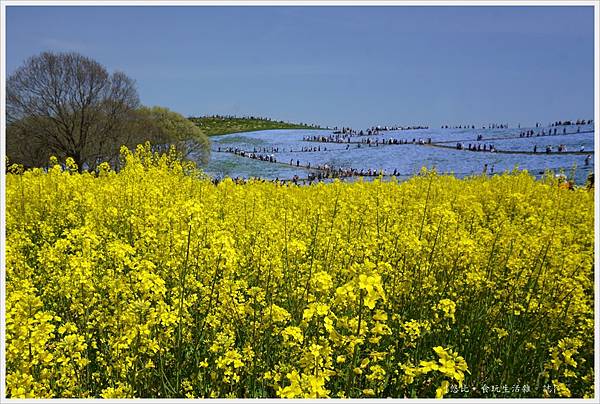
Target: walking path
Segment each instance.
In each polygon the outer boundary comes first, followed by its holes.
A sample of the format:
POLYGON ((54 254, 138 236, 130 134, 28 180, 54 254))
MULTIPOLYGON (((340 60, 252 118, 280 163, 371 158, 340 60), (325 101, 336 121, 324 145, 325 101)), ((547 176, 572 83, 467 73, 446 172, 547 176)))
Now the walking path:
MULTIPOLYGON (((469 141, 474 142, 485 142, 493 140, 512 139, 524 139, 527 137, 506 137, 500 138, 496 138, 482 139, 478 141, 474 140, 459 140, 435 142, 424 141, 418 142, 407 141, 391 142, 369 142, 371 143, 352 141, 342 141, 334 142, 314 140, 302 140, 306 142, 331 143, 360 145, 358 146, 363 147, 396 146, 403 145, 410 145, 427 146, 443 148, 463 151, 480 152, 489 152, 505 154, 523 154, 527 155, 544 154, 558 154, 562 155, 566 154, 585 155, 594 153, 594 151, 564 151, 560 152, 556 151, 546 152, 540 148, 540 152, 527 151, 521 150, 500 150, 493 148, 489 148, 483 150, 464 148, 460 149, 455 146, 447 146, 446 143, 451 143, 455 144, 462 143, 469 141)), ((587 131, 579 133, 593 133, 593 131, 587 131)), ((546 135, 542 137, 555 136, 559 136, 557 135, 546 135)))
POLYGON ((478 150, 465 148, 459 149, 455 146, 450 146, 444 145, 437 143, 432 143, 423 145, 426 146, 435 147, 449 149, 458 151, 477 152, 487 153, 510 154, 540 155, 584 155, 593 154, 595 151, 564 151, 560 152, 556 151, 548 152, 542 150, 538 152, 528 151, 523 151, 517 150, 513 151, 509 150, 500 150, 496 149, 478 150))
POLYGON ((440 141, 434 142, 439 144, 442 143, 452 143, 469 142, 480 141, 505 140, 528 139, 537 138, 541 138, 559 136, 565 136, 577 134, 594 133, 594 130, 588 130, 590 131, 585 131, 565 133, 550 134, 544 135, 536 135, 519 137, 513 136, 499 137, 487 138, 483 138, 479 140, 470 139, 456 140, 440 141))
MULTIPOLYGON (((329 163, 311 164, 311 162, 301 163, 296 153, 340 152, 355 150, 361 148, 397 145, 411 145, 435 147, 449 150, 520 155, 586 155, 585 166, 577 169, 588 169, 594 150, 579 150, 567 151, 566 145, 534 145, 533 143, 543 142, 542 138, 580 134, 595 133, 593 129, 589 130, 565 133, 551 133, 551 128, 545 133, 529 130, 510 136, 500 136, 485 138, 481 134, 473 133, 473 139, 433 141, 429 134, 421 134, 428 137, 413 138, 410 133, 411 139, 403 139, 385 136, 384 131, 372 128, 367 133, 344 129, 327 136, 321 135, 305 136, 301 141, 314 144, 301 147, 297 144, 293 147, 276 146, 268 148, 255 148, 252 152, 232 147, 213 149, 214 153, 227 153, 242 157, 287 167, 306 170, 309 178, 302 178, 295 174, 292 179, 277 179, 275 181, 301 183, 358 177, 409 177, 419 173, 401 173, 396 169, 392 170, 372 169, 356 169, 348 166, 344 168, 333 166, 329 163), (518 139, 532 139, 532 150, 498 150, 492 142, 498 140, 515 140, 518 139), (337 144, 337 146, 316 145, 314 143, 322 143, 337 144), (292 153, 282 158, 282 153, 292 153), (351 138, 361 137, 360 141, 351 138)), ((489 169, 486 163, 480 173, 487 174, 494 174, 494 164, 489 169)), ((463 173, 450 172, 446 174, 463 175, 478 175, 472 171, 463 173)), ((528 171, 541 174, 550 169, 528 171)), ((574 147, 570 143, 569 148, 574 147)))
POLYGON ((317 179, 328 178, 334 178, 358 176, 367 177, 376 177, 380 175, 395 175, 399 176, 400 174, 395 169, 393 174, 387 174, 382 170, 377 170, 371 169, 365 170, 363 169, 359 170, 352 168, 343 168, 331 166, 327 164, 321 165, 301 164, 299 160, 291 159, 289 163, 279 161, 272 155, 263 155, 238 149, 234 151, 228 150, 217 150, 216 152, 233 154, 239 157, 251 159, 294 168, 300 168, 308 170, 312 172, 317 172, 317 179))

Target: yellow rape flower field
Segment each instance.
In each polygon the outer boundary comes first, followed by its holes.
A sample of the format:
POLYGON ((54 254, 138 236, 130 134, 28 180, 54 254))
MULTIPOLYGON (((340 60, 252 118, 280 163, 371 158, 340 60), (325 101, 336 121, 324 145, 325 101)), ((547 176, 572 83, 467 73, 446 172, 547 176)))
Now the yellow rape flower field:
POLYGON ((321 184, 303 187, 278 185, 256 181, 241 185, 225 180, 217 185, 172 156, 151 154, 147 145, 132 153, 123 150, 124 168, 116 174, 103 164, 98 173, 80 173, 71 165, 6 174, 6 380, 8 397, 551 397, 593 397, 593 287, 594 240, 593 191, 562 189, 553 177, 537 181, 525 172, 462 179, 425 172, 405 182, 385 181, 321 184))

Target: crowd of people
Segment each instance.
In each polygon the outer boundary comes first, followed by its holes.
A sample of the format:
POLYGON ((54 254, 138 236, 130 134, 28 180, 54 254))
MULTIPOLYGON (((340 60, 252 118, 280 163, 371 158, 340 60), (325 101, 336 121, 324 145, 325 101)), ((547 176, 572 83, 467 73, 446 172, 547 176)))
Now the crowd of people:
POLYGON ((550 124, 551 127, 560 126, 580 125, 591 124, 594 122, 591 119, 587 120, 583 119, 579 119, 575 121, 568 120, 564 121, 557 121, 550 124))
POLYGON ((322 135, 303 136, 303 141, 319 142, 332 143, 350 143, 352 135, 348 133, 334 133, 328 136, 322 135))
POLYGON ((429 126, 418 125, 404 126, 379 126, 373 126, 365 130, 356 130, 350 127, 341 127, 343 128, 334 127, 333 133, 338 134, 356 136, 367 136, 378 135, 380 132, 387 131, 418 130, 429 129, 429 126))
MULTIPOLYGON (((470 151, 480 151, 495 152, 496 150, 494 144, 483 144, 479 143, 475 144, 469 143, 466 149, 470 151)), ((456 149, 459 150, 463 150, 466 148, 465 147, 464 143, 460 142, 456 144, 456 149)))
POLYGON ((315 166, 319 170, 309 174, 308 179, 310 181, 336 178, 361 177, 394 176, 399 176, 400 172, 395 168, 392 173, 381 169, 378 170, 369 168, 370 169, 362 169, 334 167, 327 164, 315 166))
MULTIPOLYGON (((463 125, 462 124, 460 125, 443 125, 442 124, 441 129, 475 129, 475 125, 471 124, 467 124, 463 125)), ((492 123, 487 126, 482 126, 482 130, 487 128, 492 129, 505 129, 509 127, 508 124, 502 124, 492 123)))
POLYGON ((380 140, 378 139, 373 140, 370 138, 366 138, 361 141, 361 143, 371 145, 373 144, 377 146, 380 144, 385 145, 409 144, 418 144, 422 145, 427 144, 432 144, 432 138, 413 138, 412 141, 405 139, 400 139, 390 138, 386 140, 385 138, 380 140))
MULTIPOLYGON (((342 177, 326 176, 320 173, 315 174, 309 174, 308 178, 302 178, 296 174, 290 179, 281 179, 277 178, 270 180, 259 177, 252 177, 248 178, 238 177, 230 178, 233 182, 239 185, 244 185, 250 183, 265 183, 269 182, 281 186, 290 186, 309 185, 313 183, 329 179, 342 178, 342 177)), ((572 190, 574 189, 574 181, 569 179, 564 175, 557 175, 560 187, 566 187, 572 190)), ((586 180, 586 189, 593 189, 594 185, 594 173, 590 172, 586 180)), ((488 172, 488 164, 485 164, 482 173, 485 175, 490 174, 490 175, 494 174, 494 166, 492 165, 488 172)), ((224 179, 220 177, 214 177, 210 180, 214 185, 218 185, 224 179)), ((383 174, 374 170, 372 176, 379 176, 383 174)), ((398 176, 401 175, 394 170, 393 176, 398 176)))
MULTIPOLYGON (((560 144, 556 149, 557 154, 558 153, 563 153, 568 152, 568 150, 566 144, 560 144)), ((554 146, 552 145, 546 145, 545 150, 545 154, 549 154, 554 152, 554 146)), ((580 154, 585 152, 585 146, 581 145, 579 149, 580 154)), ((534 145, 533 149, 533 153, 537 153, 538 149, 537 145, 534 145)))
MULTIPOLYGON (((313 147, 302 147, 298 150, 295 151, 297 152, 314 152, 327 151, 327 147, 315 146, 313 147)), ((290 152, 294 152, 294 150, 290 148, 290 152)))
MULTIPOLYGON (((535 132, 535 131, 531 129, 526 131, 521 131, 519 135, 520 138, 525 138, 534 137, 545 136, 560 135, 560 133, 557 133, 557 128, 553 128, 555 129, 548 129, 547 133, 543 128, 541 131, 535 132)), ((562 135, 566 135, 567 134, 566 130, 563 126, 562 135)), ((579 132, 579 127, 578 130, 579 132)))
MULTIPOLYGON (((312 170, 308 178, 309 181, 326 179, 352 177, 352 176, 361 177, 368 177, 384 175, 391 175, 396 176, 400 174, 396 168, 393 172, 386 172, 385 170, 365 169, 358 169, 350 167, 338 167, 328 164, 321 164, 313 165, 309 162, 305 164, 301 164, 300 160, 291 158, 288 164, 293 167, 304 168, 312 170)), ((256 150, 252 152, 237 148, 229 147, 223 149, 219 148, 219 150, 227 153, 231 153, 239 156, 272 163, 287 164, 277 160, 274 154, 260 154, 260 149, 256 150)), ((277 152, 277 147, 270 150, 268 148, 262 150, 267 151, 277 152)))
POLYGON ((442 124, 441 129, 475 129, 475 125, 443 125, 442 124))
MULTIPOLYGON (((589 119, 578 119, 574 121, 568 120, 551 122, 548 126, 553 127, 559 126, 582 125, 588 125, 593 123, 593 120, 589 119)), ((444 129, 475 129, 475 125, 471 124, 466 124, 464 125, 442 125, 441 128, 444 129)), ((484 124, 481 129, 505 129, 509 128, 509 125, 504 123, 502 124, 495 123, 491 123, 486 126, 484 124)), ((535 127, 538 128, 545 127, 542 123, 536 121, 535 127)), ((522 124, 518 124, 518 128, 520 128, 522 124)))
MULTIPOLYGON (((253 152, 243 150, 238 148, 229 147, 222 150, 227 153, 231 153, 239 156, 258 160, 273 163, 277 163, 277 160, 274 154, 278 149, 274 147, 272 154, 262 154, 255 149, 253 152)), ((218 151, 222 151, 219 146, 218 151)))
MULTIPOLYGON (((275 157, 279 153, 291 153, 328 151, 327 147, 320 145, 299 146, 293 145, 289 147, 276 146, 270 147, 255 147, 250 151, 234 147, 218 148, 218 151, 223 151, 235 154, 239 156, 266 162, 283 164, 308 170, 308 178, 301 178, 297 175, 288 180, 273 180, 278 183, 290 182, 294 184, 302 184, 337 178, 387 176, 402 176, 397 169, 388 172, 377 169, 358 169, 350 167, 336 167, 329 164, 318 164, 307 162, 301 163, 299 156, 294 156, 288 160, 279 155, 281 162, 275 157)), ((432 144, 432 138, 420 138, 404 139, 385 136, 383 132, 392 130, 415 129, 428 129, 424 126, 401 127, 397 126, 374 126, 365 130, 356 130, 350 127, 337 128, 327 134, 315 134, 305 135, 302 140, 308 142, 332 143, 345 144, 345 148, 333 148, 333 150, 349 150, 350 148, 375 147, 382 145, 399 145, 408 144, 429 145, 452 148, 452 145, 432 144)), ((535 128, 519 131, 519 138, 527 138, 543 136, 558 136, 568 134, 566 126, 576 125, 579 134, 581 125, 593 123, 593 120, 577 120, 575 121, 557 121, 542 127, 538 122, 535 128)), ((488 138, 484 143, 482 134, 476 134, 476 142, 471 142, 460 140, 456 141, 456 149, 478 152, 502 152, 489 140, 496 140, 504 138, 488 138)), ((577 151, 569 151, 566 144, 542 146, 538 151, 538 145, 533 145, 533 153, 577 153, 577 151)), ((508 124, 489 124, 489 129, 508 129, 508 124)), ((494 165, 490 169, 486 163, 483 171, 486 175, 494 173, 494 165)), ((459 129, 475 129, 475 125, 460 125, 452 127, 459 129)), ((587 154, 584 161, 585 166, 589 166, 592 161, 592 154, 587 154)), ((583 145, 579 148, 579 153, 586 153, 583 145)), ((506 139, 514 139, 514 132, 510 134, 506 139)), ((441 128, 451 128, 447 124, 441 128)))
POLYGON ((369 137, 361 139, 360 142, 356 141, 351 141, 351 137, 346 134, 333 134, 328 136, 322 135, 304 136, 303 141, 311 142, 332 143, 354 143, 379 146, 377 145, 386 145, 413 144, 432 144, 432 138, 413 138, 412 141, 408 139, 399 139, 395 138, 381 139, 377 138, 373 139, 369 137))
MULTIPOLYGON (((273 183, 281 186, 294 184, 295 185, 306 185, 311 183, 306 179, 300 178, 297 174, 291 179, 282 179, 276 178, 271 180, 260 177, 249 177, 251 178, 236 177, 230 178, 234 183, 240 185, 244 185, 250 183, 273 183)), ((214 177, 210 180, 214 185, 218 185, 218 184, 225 179, 221 177, 214 177)))
MULTIPOLYGON (((389 130, 399 130, 397 129, 384 129, 380 127, 372 127, 368 129, 364 130, 356 130, 349 127, 345 127, 333 131, 331 135, 326 138, 333 139, 329 141, 339 142, 350 141, 351 137, 374 136, 380 135, 380 133, 389 130)), ((313 136, 317 138, 322 136, 313 136)))
MULTIPOLYGON (((256 154, 261 153, 272 153, 270 154, 289 151, 285 148, 273 147, 266 147, 258 148, 254 147, 252 152, 246 151, 244 153, 252 153, 256 154)), ((289 148, 290 153, 297 152, 314 152, 327 151, 327 147, 315 146, 313 147, 302 147, 299 149, 294 150, 293 148, 289 148)), ((236 150, 241 151, 241 149, 229 147, 225 148, 218 147, 216 151, 220 152, 235 153, 236 150)))

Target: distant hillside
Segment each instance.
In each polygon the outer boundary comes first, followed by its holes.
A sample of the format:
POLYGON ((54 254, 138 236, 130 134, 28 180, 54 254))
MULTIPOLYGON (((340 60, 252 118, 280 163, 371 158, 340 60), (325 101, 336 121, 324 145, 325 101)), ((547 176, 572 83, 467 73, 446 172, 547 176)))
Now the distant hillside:
POLYGON ((275 129, 322 129, 321 127, 314 125, 291 123, 281 121, 277 121, 266 118, 253 117, 217 116, 207 116, 203 117, 189 117, 188 119, 198 126, 207 136, 213 136, 234 133, 275 129))

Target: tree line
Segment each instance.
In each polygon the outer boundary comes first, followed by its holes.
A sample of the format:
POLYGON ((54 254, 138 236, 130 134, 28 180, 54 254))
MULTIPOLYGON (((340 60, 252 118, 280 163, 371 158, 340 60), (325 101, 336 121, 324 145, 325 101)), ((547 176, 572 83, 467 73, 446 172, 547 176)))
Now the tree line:
POLYGON ((132 148, 148 140, 158 151, 174 146, 183 157, 205 163, 209 160, 210 146, 208 138, 191 122, 180 114, 163 107, 147 107, 141 105, 134 81, 121 71, 109 73, 105 67, 96 61, 77 53, 57 53, 45 52, 29 59, 8 77, 6 92, 6 153, 10 163, 22 164, 25 168, 46 166, 52 155, 60 159, 73 158, 80 170, 87 169, 94 170, 100 163, 106 161, 116 167, 121 146, 132 148))

